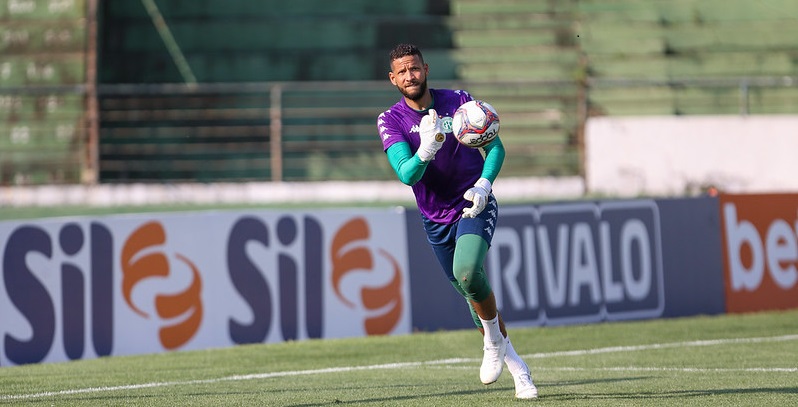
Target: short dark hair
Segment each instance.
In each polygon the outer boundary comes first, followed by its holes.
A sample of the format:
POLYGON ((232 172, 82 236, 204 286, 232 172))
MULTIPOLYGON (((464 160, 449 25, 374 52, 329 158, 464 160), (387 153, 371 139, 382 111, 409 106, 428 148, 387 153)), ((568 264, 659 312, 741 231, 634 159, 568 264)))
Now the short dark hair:
POLYGON ((408 56, 418 56, 421 60, 423 64, 424 60, 421 52, 418 47, 412 44, 406 44, 402 43, 395 46, 393 50, 391 50, 390 54, 390 58, 389 62, 392 62, 397 59, 408 56))

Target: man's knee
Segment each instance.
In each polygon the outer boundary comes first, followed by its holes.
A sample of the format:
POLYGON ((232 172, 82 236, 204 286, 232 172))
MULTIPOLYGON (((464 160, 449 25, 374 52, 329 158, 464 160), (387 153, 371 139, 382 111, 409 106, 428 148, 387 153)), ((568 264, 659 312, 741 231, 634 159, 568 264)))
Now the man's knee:
POLYGON ((480 302, 490 295, 491 289, 485 273, 481 267, 476 269, 469 267, 461 267, 454 270, 454 274, 460 286, 469 300, 480 302))

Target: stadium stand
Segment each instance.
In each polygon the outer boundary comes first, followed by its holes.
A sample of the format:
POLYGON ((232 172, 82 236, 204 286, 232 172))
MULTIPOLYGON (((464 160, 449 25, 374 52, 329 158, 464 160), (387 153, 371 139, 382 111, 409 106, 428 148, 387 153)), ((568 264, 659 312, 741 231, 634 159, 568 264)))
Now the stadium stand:
POLYGON ((102 154, 102 170, 104 178, 125 182, 131 180, 155 181, 164 178, 175 180, 209 182, 215 180, 342 180, 387 178, 391 173, 374 132, 376 117, 380 110, 376 106, 387 106, 397 99, 393 89, 386 89, 382 83, 372 83, 369 89, 353 89, 343 82, 297 82, 280 85, 277 93, 274 84, 249 84, 213 86, 200 86, 194 89, 155 85, 148 87, 116 87, 116 94, 106 94, 102 99, 104 116, 102 154), (279 122, 279 135, 272 126, 279 122), (278 104, 281 108, 276 112, 271 106, 278 104))
POLYGON ((489 101, 500 114, 502 125, 501 136, 509 152, 502 173, 509 176, 575 175, 579 173, 579 159, 578 150, 580 81, 582 77, 581 58, 576 43, 574 21, 577 2, 572 0, 547 1, 496 0, 488 2, 473 0, 452 0, 450 20, 458 78, 469 84, 469 89, 475 97, 489 101), (498 86, 491 81, 519 82, 498 86))
POLYGON ((671 1, 597 0, 583 0, 579 2, 580 46, 588 59, 589 75, 593 83, 600 84, 590 89, 591 111, 608 115, 689 114, 736 114, 742 112, 760 114, 795 112, 798 89, 793 86, 760 86, 741 102, 740 88, 746 86, 738 78, 779 77, 794 77, 798 71, 798 60, 795 53, 798 42, 798 26, 794 23, 798 11, 798 2, 786 0, 755 2, 740 0, 675 0, 671 1), (614 82, 616 86, 599 86, 603 83, 614 82), (650 84, 641 86, 641 79, 650 84))
MULTIPOLYGON (((319 180, 385 179, 392 176, 380 147, 375 125, 377 115, 399 98, 387 80, 387 51, 399 41, 416 42, 425 49, 425 57, 435 68, 431 78, 453 79, 455 64, 448 55, 452 40, 442 18, 448 10, 444 1, 413 0, 399 3, 358 0, 338 2, 233 1, 205 1, 195 9, 167 2, 160 9, 199 83, 226 83, 227 87, 203 87, 196 91, 177 90, 175 94, 152 93, 144 87, 107 85, 101 89, 102 129, 101 158, 101 179, 118 182, 176 180, 274 180, 278 181, 319 180), (362 84, 379 79, 379 84, 362 84)), ((104 12, 108 31, 102 75, 103 83, 181 83, 182 77, 152 27, 152 22, 140 3, 108 3, 104 12)))
MULTIPOLYGON (((580 173, 580 128, 586 114, 640 115, 770 113, 794 111, 794 87, 754 87, 741 98, 739 84, 718 79, 747 76, 795 75, 794 25, 780 24, 796 7, 794 2, 779 0, 765 4, 733 0, 686 0, 641 2, 630 0, 491 0, 411 1, 402 3, 355 1, 346 4, 274 1, 257 5, 244 1, 225 2, 224 7, 209 1, 193 9, 165 2, 162 9, 198 78, 208 81, 296 81, 385 80, 384 53, 398 41, 416 42, 424 48, 433 81, 451 80, 497 107, 502 117, 502 135, 509 152, 502 174, 511 176, 572 175, 580 173), (708 80, 695 87, 682 81, 695 78, 708 80), (192 29, 201 20, 204 30, 192 35, 192 29)), ((336 91, 304 89, 295 95, 286 93, 280 165, 274 165, 272 153, 256 158, 251 149, 217 149, 209 162, 202 147, 213 146, 204 138, 189 136, 198 143, 179 142, 185 161, 207 164, 200 171, 176 173, 153 171, 148 176, 113 173, 113 165, 125 166, 133 157, 113 152, 131 142, 115 143, 135 125, 108 120, 117 115, 104 114, 103 179, 146 179, 169 174, 184 179, 278 179, 295 180, 356 179, 362 165, 371 166, 370 177, 391 178, 371 136, 372 116, 393 100, 389 92, 355 91, 340 101, 355 109, 348 114, 335 103, 336 91), (124 134, 110 128, 119 125, 127 127, 124 134), (351 145, 359 153, 346 153, 351 145)), ((142 8, 133 4, 107 6, 106 20, 122 19, 108 37, 105 54, 120 50, 103 71, 105 82, 140 81, 143 70, 153 82, 175 82, 181 80, 142 8), (129 60, 145 61, 145 69, 129 60)), ((268 102, 261 94, 262 120, 250 127, 246 118, 235 118, 251 131, 242 138, 265 152, 270 143, 266 113, 268 102)), ((175 122, 168 125, 185 133, 185 124, 175 122)), ((240 96, 226 95, 221 101, 240 96)), ((233 111, 223 104, 218 109, 233 111)))
POLYGON ((44 2, 14 2, 2 1, 0 5, 0 105, 0 185, 62 183, 76 183, 81 181, 81 175, 85 161, 84 93, 82 87, 86 73, 86 10, 82 1, 68 2, 51 7, 43 7, 44 2))
MULTIPOLYGON (((409 0, 400 2, 351 0, 345 2, 264 0, 206 0, 198 2, 156 1, 166 26, 155 24, 143 1, 99 3, 99 178, 101 182, 244 181, 248 180, 311 181, 394 178, 383 156, 373 127, 376 115, 399 98, 386 79, 388 50, 398 42, 414 42, 424 49, 433 86, 461 87, 496 106, 502 118, 502 137, 509 151, 502 176, 577 175, 581 172, 581 134, 585 119, 592 115, 795 114, 798 109, 798 2, 791 0, 748 1, 744 0, 409 0), (199 86, 180 85, 188 81, 158 29, 168 27, 199 86)), ((83 25, 86 1, 76 1, 63 11, 0 2, 0 17, 9 23, 0 28, 0 118, 0 184, 85 182, 86 161, 91 159, 86 126, 87 25, 83 25)))
MULTIPOLYGON (((399 40, 416 42, 429 49, 431 54, 450 48, 451 37, 441 18, 446 12, 444 1, 411 0, 399 2, 349 0, 345 2, 265 0, 254 2, 247 0, 209 0, 188 6, 183 2, 159 2, 160 11, 177 43, 199 81, 208 83, 229 82, 354 80, 384 79, 386 72, 385 53, 399 40)), ((104 36, 101 81, 105 83, 179 83, 183 80, 140 1, 106 3, 103 10, 104 36)), ((454 66, 450 63, 437 66, 437 78, 452 79, 454 66)))

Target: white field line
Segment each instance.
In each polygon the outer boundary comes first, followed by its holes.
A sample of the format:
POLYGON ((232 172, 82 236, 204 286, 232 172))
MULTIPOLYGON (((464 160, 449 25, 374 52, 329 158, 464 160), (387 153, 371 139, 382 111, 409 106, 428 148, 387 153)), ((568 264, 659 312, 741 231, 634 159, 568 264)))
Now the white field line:
MULTIPOLYGON (((335 367, 322 369, 276 372, 228 376, 219 378, 198 380, 156 382, 128 385, 96 387, 24 394, 0 395, 0 400, 17 400, 90 393, 94 393, 185 385, 208 384, 231 381, 238 381, 264 379, 282 377, 373 370, 396 369, 426 366, 459 364, 476 362, 480 359, 470 358, 454 358, 433 361, 394 363, 360 366, 335 367)), ((708 346, 745 343, 777 342, 798 340, 798 335, 783 335, 785 336, 708 340, 629 346, 624 346, 568 351, 537 353, 523 356, 530 358, 541 358, 590 355, 617 352, 625 352, 687 347, 708 346)), ((675 368, 622 367, 600 368, 567 368, 546 368, 550 370, 576 371, 583 370, 648 371, 716 372, 785 372, 789 373, 798 372, 798 368, 765 368, 731 369, 675 368)))
MULTIPOLYGON (((742 373, 798 373, 798 367, 748 368, 738 368, 734 369, 726 368, 701 368, 679 367, 647 367, 637 366, 615 367, 590 368, 588 367, 569 367, 533 366, 532 373, 543 371, 585 372, 607 371, 608 372, 669 372, 692 373, 733 373, 737 372, 742 373)), ((459 369, 466 370, 464 369, 473 370, 474 366, 461 366, 457 367, 449 366, 441 366, 440 369, 452 370, 459 369)))
POLYGON ((678 367, 638 367, 630 366, 628 367, 615 367, 593 368, 563 367, 553 367, 537 368, 534 370, 570 371, 576 372, 581 371, 607 371, 630 372, 671 372, 694 373, 725 373, 729 372, 758 373, 794 373, 798 372, 798 367, 782 368, 738 368, 734 369, 726 368, 700 368, 678 367))
POLYGON ((687 347, 693 347, 710 346, 730 344, 737 344, 771 342, 791 341, 798 340, 798 335, 783 335, 785 336, 767 337, 740 338, 709 340, 704 340, 655 344, 627 346, 608 347, 592 349, 567 351, 551 352, 523 355, 523 357, 530 358, 545 358, 569 356, 579 356, 608 353, 639 351, 644 350, 654 350, 687 347))

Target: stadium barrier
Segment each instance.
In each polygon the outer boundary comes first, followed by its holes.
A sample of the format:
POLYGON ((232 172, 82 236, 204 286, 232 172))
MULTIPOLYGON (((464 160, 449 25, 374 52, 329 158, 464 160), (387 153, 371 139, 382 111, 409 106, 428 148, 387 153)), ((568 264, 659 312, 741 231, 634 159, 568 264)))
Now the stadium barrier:
MULTIPOLYGON (((419 213, 415 209, 392 207, 315 210, 234 210, 58 218, 0 222, 0 366, 307 339, 406 334, 419 330, 459 329, 472 327, 465 301, 449 287, 423 235, 419 213)), ((542 326, 798 308, 798 243, 795 230, 798 195, 787 195, 728 195, 673 199, 612 200, 504 206, 485 265, 500 309, 509 326, 542 326)))

